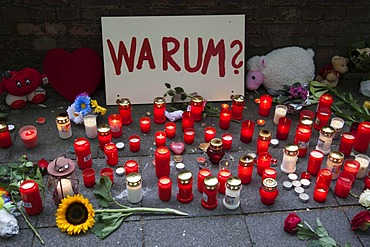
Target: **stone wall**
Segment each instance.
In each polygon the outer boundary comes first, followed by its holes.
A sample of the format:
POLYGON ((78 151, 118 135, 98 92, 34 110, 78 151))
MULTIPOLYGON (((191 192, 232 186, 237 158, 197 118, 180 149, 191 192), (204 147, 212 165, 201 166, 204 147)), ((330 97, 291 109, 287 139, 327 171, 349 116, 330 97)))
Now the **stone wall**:
POLYGON ((1 0, 0 33, 1 54, 0 59, 0 71, 8 68, 19 69, 28 66, 41 69, 44 56, 48 50, 58 47, 71 51, 78 47, 87 46, 94 48, 102 55, 101 26, 100 16, 193 15, 246 14, 246 60, 252 56, 264 54, 276 48, 293 45, 314 48, 316 68, 329 62, 331 57, 336 54, 348 56, 348 47, 351 43, 370 38, 370 0, 251 0, 247 1, 235 0, 158 0, 154 1, 144 0, 1 0))

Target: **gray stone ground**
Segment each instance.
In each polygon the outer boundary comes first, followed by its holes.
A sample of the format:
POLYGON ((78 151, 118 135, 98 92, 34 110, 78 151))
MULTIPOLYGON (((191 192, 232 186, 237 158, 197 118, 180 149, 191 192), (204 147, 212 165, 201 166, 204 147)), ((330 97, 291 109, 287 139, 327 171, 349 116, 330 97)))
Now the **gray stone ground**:
MULTIPOLYGON (((128 145, 128 137, 132 134, 141 134, 141 152, 133 153, 127 148, 120 152, 119 164, 123 164, 128 159, 138 160, 143 178, 143 187, 144 193, 142 202, 135 206, 158 207, 169 207, 181 210, 189 214, 188 217, 165 215, 138 215, 128 218, 120 228, 103 241, 90 232, 74 236, 70 236, 60 231, 55 224, 56 207, 52 201, 48 189, 43 197, 44 210, 40 215, 29 218, 44 239, 46 246, 217 246, 305 246, 306 242, 301 241, 294 235, 283 232, 283 221, 290 212, 295 212, 314 227, 318 216, 331 236, 342 246, 348 241, 354 246, 370 246, 369 232, 355 232, 350 229, 350 220, 357 212, 364 210, 354 198, 340 199, 333 194, 334 185, 333 181, 326 203, 319 204, 313 200, 314 181, 306 191, 310 197, 309 203, 300 202, 294 192, 284 190, 281 183, 288 178, 277 165, 279 195, 274 205, 266 206, 261 203, 259 196, 260 178, 254 169, 252 184, 242 186, 241 205, 235 212, 225 209, 222 204, 222 194, 218 196, 219 206, 214 210, 207 210, 201 207, 201 194, 197 191, 195 182, 193 187, 194 199, 190 204, 180 204, 176 198, 177 191, 176 170, 172 162, 171 167, 171 177, 173 181, 172 197, 169 202, 159 201, 157 194, 157 181, 152 163, 154 156, 154 133, 158 130, 162 130, 164 125, 152 124, 151 132, 147 134, 140 133, 138 119, 148 111, 152 111, 152 105, 133 105, 133 124, 123 127, 123 137, 114 140, 115 143, 121 141, 128 145)), ((67 140, 59 139, 54 120, 56 114, 64 111, 70 103, 65 101, 50 87, 46 86, 49 95, 44 108, 29 104, 23 110, 11 111, 7 123, 15 125, 18 131, 22 126, 30 124, 37 126, 39 134, 39 145, 33 149, 25 149, 16 131, 12 133, 14 145, 10 148, 0 150, 0 164, 16 161, 20 155, 27 154, 31 162, 44 158, 49 161, 63 153, 73 160, 75 156, 68 151, 75 138, 85 136, 83 125, 73 125, 73 137, 67 140), (35 125, 35 120, 39 117, 46 117, 46 125, 35 125)), ((202 122, 216 127, 218 137, 227 132, 232 133, 234 137, 232 149, 226 152, 226 157, 234 160, 232 170, 233 174, 237 175, 237 162, 240 156, 249 152, 255 152, 257 136, 260 127, 255 127, 252 144, 244 144, 239 139, 241 123, 232 122, 229 130, 221 130, 218 126, 218 118, 208 118, 195 124, 196 138, 194 145, 187 145, 182 157, 187 169, 191 170, 196 178, 198 167, 195 159, 200 156, 207 156, 197 147, 203 140, 203 131, 202 122)), ((18 217, 19 224, 21 229, 19 235, 8 239, 0 239, 0 246, 41 246, 39 240, 35 237, 22 218, 18 217)), ((287 141, 281 141, 277 148, 270 147, 270 152, 281 164, 284 145, 293 142, 295 129, 298 123, 299 115, 289 115, 294 121, 287 141)), ((243 120, 250 119, 255 121, 259 118, 254 100, 259 95, 252 92, 247 92, 243 120)), ((93 159, 93 167, 97 172, 106 166, 104 155, 98 148, 98 142, 95 138, 91 143, 93 159)), ((120 203, 129 205, 125 196, 124 177, 115 177, 112 193, 120 203)), ((351 91, 358 97, 359 78, 350 76, 341 80, 339 88, 344 91, 351 91)), ((79 188, 80 193, 89 198, 95 208, 99 208, 93 193, 93 188, 84 188, 82 181, 81 171, 77 169, 78 176, 81 181, 79 188)), ((273 110, 269 117, 262 118, 267 121, 265 128, 271 130, 275 137, 277 127, 272 123, 273 110)), ((109 106, 107 115, 97 118, 99 124, 107 122, 107 116, 118 111, 117 106, 109 106)), ((92 97, 101 103, 105 102, 104 90, 102 86, 92 97)), ((182 141, 181 121, 178 121, 176 138, 167 140, 168 145, 173 141, 182 141)), ((307 157, 298 160, 297 175, 306 170, 307 157)), ((354 194, 360 194, 363 188, 364 180, 356 180, 353 189, 354 194)), ((313 131, 309 149, 314 149, 318 136, 317 131, 313 131)), ((340 140, 334 140, 332 149, 338 149, 340 140)), ((217 174, 217 167, 212 167, 212 173, 217 174)), ((4 95, 0 95, 0 102, 4 102, 4 95)), ((350 128, 345 126, 346 132, 350 128)), ((316 106, 310 106, 311 110, 316 106)))

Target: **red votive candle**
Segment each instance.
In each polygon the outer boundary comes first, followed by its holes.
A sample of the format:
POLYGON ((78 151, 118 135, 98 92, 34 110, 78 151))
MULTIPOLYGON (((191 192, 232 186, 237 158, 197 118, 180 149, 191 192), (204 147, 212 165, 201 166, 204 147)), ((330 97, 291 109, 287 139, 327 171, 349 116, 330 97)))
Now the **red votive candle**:
POLYGON ((286 117, 281 117, 278 122, 276 137, 277 139, 282 140, 287 140, 289 135, 290 129, 292 122, 292 121, 290 118, 286 117))
POLYGON ((355 177, 350 173, 345 172, 341 172, 339 175, 335 185, 334 194, 339 197, 344 198, 348 197, 349 194, 353 184, 355 177))
POLYGON ((330 109, 332 105, 334 100, 333 101, 333 97, 329 94, 324 94, 320 96, 316 111, 319 112, 322 108, 326 108, 330 109))
POLYGON ((252 137, 253 137, 255 123, 251 120, 246 120, 242 122, 241 130, 240 134, 240 138, 241 142, 246 143, 250 143, 252 141, 252 137))
POLYGON ((157 131, 155 134, 155 142, 157 147, 164 146, 166 146, 166 133, 163 131, 157 131))
POLYGON ((9 132, 8 127, 6 123, 4 122, 0 122, 0 148, 7 148, 11 146, 12 146, 12 140, 10 134, 10 130, 9 132))
POLYGON ((196 95, 191 99, 190 106, 190 111, 193 117, 194 117, 194 121, 198 122, 202 120, 203 116, 203 114, 204 100, 202 96, 196 95))
POLYGON ((304 109, 305 110, 301 110, 300 113, 300 121, 304 119, 311 119, 313 122, 315 115, 315 113, 314 112, 310 110, 304 109))
POLYGON ((114 183, 113 169, 111 168, 103 168, 100 172, 101 177, 108 176, 112 183, 114 183))
POLYGON ((209 169, 205 168, 198 170, 197 183, 197 188, 200 193, 203 193, 203 187, 204 179, 207 177, 211 176, 211 173, 209 169))
POLYGON ((258 114, 261 116, 269 116, 270 111, 272 104, 272 97, 270 95, 264 94, 265 95, 261 95, 260 100, 258 114))
POLYGON ((369 189, 370 189, 370 170, 364 180, 364 190, 369 189))
POLYGON ((155 152, 155 167, 156 175, 158 179, 163 176, 169 176, 170 174, 170 152, 168 148, 164 146, 160 146, 162 147, 158 147, 155 152))
POLYGON ((184 141, 185 143, 190 145, 193 144, 195 135, 195 130, 192 128, 186 128, 183 133, 184 137, 184 141))
POLYGON ((36 127, 31 125, 29 125, 21 128, 19 131, 20 138, 21 138, 26 148, 33 148, 37 146, 38 144, 38 136, 36 127))
POLYGON ((85 187, 89 188, 94 186, 95 184, 95 172, 93 168, 87 168, 82 171, 83 182, 85 187))
POLYGON ((129 137, 129 141, 130 151, 133 152, 138 152, 140 149, 140 136, 138 135, 132 135, 129 137))
POLYGON ((329 169, 325 168, 323 169, 322 169, 318 172, 316 180, 316 184, 324 184, 328 187, 330 187, 330 184, 332 180, 332 173, 329 169))
POLYGON ((311 175, 316 176, 320 170, 324 156, 324 155, 321 151, 317 150, 312 150, 310 153, 308 161, 307 172, 309 172, 311 175))
POLYGON ((268 152, 269 146, 271 139, 271 132, 265 129, 261 130, 260 130, 257 142, 257 156, 260 153, 264 152, 268 152))
POLYGON ((226 186, 226 182, 229 177, 231 177, 232 174, 231 173, 228 169, 223 169, 218 172, 218 177, 219 185, 218 192, 222 194, 225 194, 226 186))
POLYGON ((219 183, 217 178, 213 176, 211 176, 204 179, 203 194, 203 196, 201 202, 202 207, 206 209, 211 210, 216 208, 218 204, 217 195, 219 183))
POLYGON ((105 145, 104 150, 107 165, 111 166, 115 166, 118 162, 118 150, 115 144, 113 143, 109 143, 105 145))
POLYGON ((158 195, 160 200, 163 201, 168 201, 171 199, 172 189, 172 182, 170 178, 171 177, 163 176, 158 181, 158 195))
POLYGON ((92 157, 89 140, 85 138, 77 138, 74 142, 74 148, 78 166, 81 170, 92 167, 92 157))
POLYGON ((219 121, 219 127, 224 130, 229 129, 230 125, 231 117, 231 111, 228 104, 222 104, 221 107, 222 108, 220 112, 219 121))
POLYGON ((178 187, 179 191, 178 189, 177 200, 181 203, 190 203, 193 199, 192 187, 193 179, 192 174, 190 171, 186 170, 183 170, 179 172, 177 177, 178 187))
POLYGON ((353 147, 357 152, 364 153, 368 150, 368 148, 370 140, 370 122, 363 122, 359 124, 355 139, 355 142, 353 147))
POLYGON ((214 138, 215 138, 216 134, 216 128, 209 126, 204 129, 204 140, 207 144, 209 142, 214 138))
POLYGON ((188 128, 193 128, 194 126, 194 117, 190 111, 185 111, 184 113, 183 111, 182 118, 182 129, 183 131, 188 128))
POLYGON ((350 155, 354 144, 355 142, 355 135, 349 132, 345 132, 344 134, 343 132, 341 139, 339 149, 346 157, 350 155))
POLYGON ((327 196, 329 189, 329 188, 326 184, 320 183, 315 185, 314 193, 313 197, 316 202, 322 203, 326 201, 327 196))
POLYGON ((302 172, 301 175, 301 179, 304 179, 311 180, 311 174, 308 172, 302 172))
POLYGON ((165 122, 166 120, 165 114, 166 106, 166 102, 164 97, 157 97, 154 99, 153 106, 153 121, 158 124, 161 124, 165 122))
POLYGON ((274 204, 277 197, 279 193, 277 187, 277 181, 274 179, 270 178, 266 178, 266 179, 262 181, 262 185, 259 190, 259 192, 261 200, 262 203, 269 206, 274 204))
POLYGON ((112 114, 108 117, 108 121, 111 131, 113 139, 114 138, 118 138, 122 136, 122 117, 118 114, 112 114))
POLYGON ((148 117, 141 117, 140 120, 140 129, 142 133, 149 133, 151 128, 151 119, 148 117))
POLYGON ((226 133, 222 135, 223 149, 226 150, 230 150, 232 146, 233 136, 231 134, 227 133, 226 133))
POLYGON ((267 168, 266 167, 262 173, 262 181, 267 178, 272 178, 276 180, 277 174, 275 169, 270 167, 267 168))
POLYGON ((31 180, 25 180, 20 186, 19 190, 24 207, 25 210, 28 215, 32 216, 40 214, 42 212, 43 208, 41 197, 38 185, 35 181, 31 180))
POLYGON ((127 160, 124 166, 125 171, 126 175, 126 176, 131 173, 139 173, 139 167, 138 163, 134 160, 127 160))
POLYGON ((99 145, 100 149, 104 151, 104 149, 105 145, 111 142, 112 142, 112 136, 111 131, 109 125, 105 124, 98 126, 98 137, 99 145))
POLYGON ((169 138, 174 138, 176 134, 176 124, 172 122, 167 122, 165 125, 165 129, 166 137, 169 138))
POLYGON ((316 114, 316 118, 314 123, 314 127, 317 131, 321 130, 321 128, 328 125, 331 114, 331 112, 330 108, 320 108, 320 109, 316 114))
POLYGON ((239 158, 238 171, 238 176, 241 180, 242 184, 248 184, 251 182, 252 178, 253 171, 254 159, 252 156, 248 155, 244 155, 239 158))
POLYGON ((262 173, 264 169, 270 167, 271 163, 272 155, 270 153, 266 152, 263 152, 259 154, 257 160, 257 174, 260 176, 262 176, 262 173))
POLYGON ((116 103, 117 103, 119 110, 119 115, 121 116, 122 120, 122 124, 126 126, 131 124, 132 122, 132 116, 131 103, 129 99, 127 98, 123 98, 121 99, 117 99, 116 103))
POLYGON ((357 160, 351 159, 346 159, 343 166, 343 172, 349 173, 356 177, 358 172, 360 168, 360 164, 357 160))
POLYGON ((308 150, 309 144, 310 138, 311 140, 311 135, 312 131, 310 127, 308 126, 303 125, 299 125, 297 128, 295 135, 294 142, 294 144, 298 145, 298 157, 305 157, 308 150))
POLYGON ((232 108, 231 106, 232 114, 232 119, 239 120, 243 119, 242 118, 244 106, 245 102, 244 97, 243 95, 234 95, 232 98, 232 108))

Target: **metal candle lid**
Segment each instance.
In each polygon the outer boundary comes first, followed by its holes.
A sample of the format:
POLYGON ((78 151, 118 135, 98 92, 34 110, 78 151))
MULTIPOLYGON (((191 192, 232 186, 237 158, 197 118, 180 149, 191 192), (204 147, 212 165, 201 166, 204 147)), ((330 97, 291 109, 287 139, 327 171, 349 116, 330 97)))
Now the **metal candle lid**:
POLYGON ((118 106, 122 109, 127 109, 131 107, 131 103, 129 99, 127 98, 120 98, 122 99, 117 99, 116 102, 118 106))
POLYGON ((289 144, 287 145, 286 145, 284 149, 284 153, 291 156, 295 156, 298 155, 298 149, 299 149, 298 145, 293 144, 289 144))
POLYGON ((233 94, 232 99, 237 105, 240 105, 244 103, 244 96, 242 95, 234 95, 233 94))
POLYGON ((253 166, 254 162, 254 158, 250 155, 246 154, 248 155, 244 155, 240 157, 239 162, 240 165, 246 167, 253 166))
POLYGON ((325 126, 320 130, 320 134, 322 134, 327 137, 333 137, 335 133, 335 129, 329 126, 325 126))
POLYGON ((217 138, 213 138, 210 142, 210 148, 212 148, 214 150, 222 150, 223 146, 223 143, 221 139, 217 138))
POLYGON ((331 151, 329 154, 329 160, 335 163, 340 163, 342 162, 344 158, 344 154, 342 152, 338 151, 331 151))
POLYGON ((163 97, 156 97, 154 100, 154 106, 160 108, 164 107, 166 104, 165 98, 163 97))
POLYGON ((69 123, 69 118, 67 114, 65 113, 59 113, 56 117, 56 122, 59 124, 64 124, 69 123))
POLYGON ((191 101, 192 101, 193 105, 197 106, 198 105, 203 105, 204 100, 202 96, 198 95, 197 95, 193 97, 191 101))
POLYGON ((277 185, 277 181, 275 179, 271 178, 267 178, 263 180, 262 185, 263 189, 267 191, 274 191, 276 189, 277 185))
POLYGON ((103 125, 100 125, 98 129, 98 133, 102 136, 105 136, 110 134, 111 130, 110 131, 110 126, 106 124, 101 124, 103 125))
POLYGON ((140 185, 141 183, 141 175, 139 173, 133 172, 131 173, 129 173, 126 177, 126 181, 128 185, 128 186, 132 187, 136 187, 140 185))
POLYGON ((192 173, 188 170, 183 170, 178 173, 178 180, 179 180, 181 184, 187 184, 191 183, 192 179, 192 173))
POLYGON ((49 174, 54 177, 67 177, 71 175, 75 170, 76 166, 73 160, 72 160, 68 158, 67 159, 65 155, 59 155, 56 159, 50 162, 47 168, 48 174, 49 174))
POLYGON ((269 130, 263 129, 264 130, 260 130, 259 134, 259 138, 263 140, 270 140, 271 138, 271 132, 269 130))
POLYGON ((7 124, 4 122, 0 122, 0 132, 6 132, 8 129, 7 124))
POLYGON ((228 188, 231 190, 239 190, 241 187, 241 179, 237 177, 231 177, 227 179, 226 186, 228 188))
POLYGON ((209 176, 204 179, 204 184, 206 189, 210 190, 214 190, 218 189, 218 185, 219 183, 217 177, 213 176, 209 176))

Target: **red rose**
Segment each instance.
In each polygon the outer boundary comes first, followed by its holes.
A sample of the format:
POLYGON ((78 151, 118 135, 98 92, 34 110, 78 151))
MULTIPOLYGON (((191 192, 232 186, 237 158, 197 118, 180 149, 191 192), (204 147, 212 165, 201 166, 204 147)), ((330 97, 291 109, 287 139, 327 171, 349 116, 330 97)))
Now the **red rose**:
POLYGON ((284 230, 290 233, 293 233, 297 231, 298 229, 298 224, 301 223, 301 219, 299 217, 296 213, 290 213, 284 221, 284 230))
POLYGON ((352 230, 357 230, 357 229, 361 230, 366 231, 370 225, 370 211, 368 210, 364 210, 366 211, 362 211, 355 215, 351 221, 351 224, 352 230))

